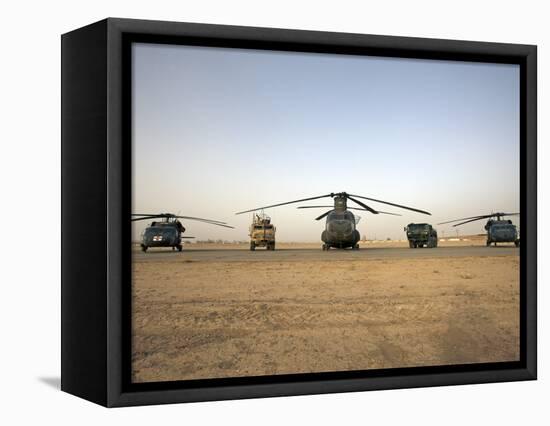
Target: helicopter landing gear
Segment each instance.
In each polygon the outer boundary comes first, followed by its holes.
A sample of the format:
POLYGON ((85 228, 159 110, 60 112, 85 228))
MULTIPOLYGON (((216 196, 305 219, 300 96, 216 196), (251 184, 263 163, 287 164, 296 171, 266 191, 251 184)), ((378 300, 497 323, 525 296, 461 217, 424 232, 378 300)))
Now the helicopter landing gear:
POLYGON ((147 246, 142 244, 141 246, 141 250, 144 252, 146 252, 148 248, 147 246))
POLYGON ((184 247, 180 244, 181 245, 177 245, 176 247, 179 253, 180 252, 181 252, 183 248, 184 247))

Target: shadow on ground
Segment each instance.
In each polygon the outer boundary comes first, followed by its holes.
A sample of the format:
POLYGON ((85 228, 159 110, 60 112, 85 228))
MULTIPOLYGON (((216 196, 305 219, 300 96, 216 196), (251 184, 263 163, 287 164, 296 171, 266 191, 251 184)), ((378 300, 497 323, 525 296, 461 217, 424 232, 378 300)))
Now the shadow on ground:
POLYGON ((39 377, 38 380, 44 384, 49 386, 57 390, 60 390, 61 382, 61 381, 60 377, 39 377))

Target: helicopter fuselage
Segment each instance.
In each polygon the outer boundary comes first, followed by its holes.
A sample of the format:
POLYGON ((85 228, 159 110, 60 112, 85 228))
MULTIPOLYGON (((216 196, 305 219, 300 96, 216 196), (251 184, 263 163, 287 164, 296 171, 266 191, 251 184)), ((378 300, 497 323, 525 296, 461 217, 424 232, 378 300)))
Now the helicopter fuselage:
POLYGON ((172 247, 181 251, 182 247, 182 240, 181 235, 185 230, 185 229, 178 220, 177 222, 154 222, 146 228, 142 235, 142 239, 141 246, 143 251, 146 251, 150 247, 172 247))
POLYGON ((320 237, 325 244, 325 248, 357 248, 357 244, 360 239, 360 235, 356 228, 356 219, 352 212, 346 210, 336 209, 327 214, 325 229, 320 237))
POLYGON ((514 243, 519 246, 518 232, 516 227, 511 220, 495 220, 491 219, 486 223, 485 228, 487 232, 487 245, 490 245, 492 243, 514 243))

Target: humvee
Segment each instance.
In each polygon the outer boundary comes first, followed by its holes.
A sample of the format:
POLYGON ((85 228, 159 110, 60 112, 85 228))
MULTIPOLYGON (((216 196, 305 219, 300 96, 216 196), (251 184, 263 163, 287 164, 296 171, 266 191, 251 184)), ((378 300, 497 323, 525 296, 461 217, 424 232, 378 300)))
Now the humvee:
POLYGON ((437 247, 438 240, 437 231, 430 224, 422 223, 417 224, 413 223, 409 223, 404 229, 406 233, 410 248, 418 248, 426 246, 428 248, 433 248, 437 247))
POLYGON ((249 228, 250 244, 250 250, 253 251, 258 247, 266 247, 267 250, 275 250, 275 237, 276 227, 271 222, 271 218, 262 213, 260 214, 254 214, 252 223, 249 228))

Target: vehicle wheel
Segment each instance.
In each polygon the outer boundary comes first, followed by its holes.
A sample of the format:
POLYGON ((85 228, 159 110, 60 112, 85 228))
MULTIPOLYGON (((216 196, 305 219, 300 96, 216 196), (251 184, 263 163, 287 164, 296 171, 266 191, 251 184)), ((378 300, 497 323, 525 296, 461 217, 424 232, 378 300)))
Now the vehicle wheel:
POLYGON ((271 245, 271 250, 274 251, 275 249, 275 243, 274 241, 271 245))
POLYGON ((146 252, 148 248, 146 245, 142 245, 141 248, 143 252, 146 252))
POLYGON ((488 239, 486 243, 486 246, 490 246, 491 244, 491 240, 488 239))
POLYGON ((356 244, 352 247, 352 250, 359 250, 359 246, 360 245, 356 244))
POLYGON ((409 246, 410 248, 414 248, 414 243, 411 241, 409 241, 409 246))
POLYGON ((179 253, 180 252, 181 252, 183 248, 181 244, 179 245, 176 246, 176 247, 179 253))
POLYGON ((322 250, 325 251, 329 249, 329 248, 327 244, 323 244, 322 246, 322 250))
POLYGON ((516 240, 514 243, 516 247, 519 247, 520 245, 520 240, 516 240))
POLYGON ((255 243, 252 241, 250 244, 250 249, 251 251, 255 251, 255 243))

